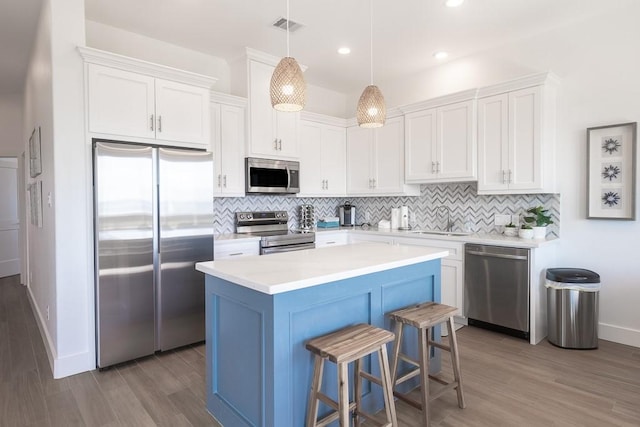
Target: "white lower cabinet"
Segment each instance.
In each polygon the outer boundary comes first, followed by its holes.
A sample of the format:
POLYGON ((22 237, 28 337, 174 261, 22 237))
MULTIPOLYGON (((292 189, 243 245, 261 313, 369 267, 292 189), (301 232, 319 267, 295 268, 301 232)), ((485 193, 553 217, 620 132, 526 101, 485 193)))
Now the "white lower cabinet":
POLYGON ((260 244, 259 239, 241 239, 237 240, 216 240, 214 243, 214 260, 235 257, 244 256, 259 255, 260 249, 260 244))
POLYGON ((448 256, 441 261, 441 303, 458 308, 455 318, 456 323, 466 324, 463 314, 464 278, 463 255, 464 257, 464 243, 424 239, 396 237, 392 243, 403 245, 426 246, 450 251, 448 256))
POLYGON ((363 233, 359 233, 355 231, 350 231, 348 237, 349 243, 370 242, 376 242, 392 244, 394 240, 392 236, 384 236, 376 234, 372 234, 364 232, 363 233))

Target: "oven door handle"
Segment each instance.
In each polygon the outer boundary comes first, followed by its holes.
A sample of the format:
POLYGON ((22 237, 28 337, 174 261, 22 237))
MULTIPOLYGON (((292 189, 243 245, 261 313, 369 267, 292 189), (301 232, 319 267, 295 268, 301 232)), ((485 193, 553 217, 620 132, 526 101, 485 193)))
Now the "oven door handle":
POLYGON ((309 239, 305 239, 307 240, 301 242, 301 239, 297 239, 294 237, 289 238, 281 238, 274 242, 265 241, 261 241, 261 247, 265 247, 265 248, 269 247, 292 246, 300 246, 310 244, 315 244, 315 242, 309 239))
POLYGON ((266 255, 275 253, 288 252, 297 251, 307 249, 315 249, 315 243, 307 243, 305 244, 300 244, 287 246, 283 246, 265 247, 261 248, 261 255, 266 255))

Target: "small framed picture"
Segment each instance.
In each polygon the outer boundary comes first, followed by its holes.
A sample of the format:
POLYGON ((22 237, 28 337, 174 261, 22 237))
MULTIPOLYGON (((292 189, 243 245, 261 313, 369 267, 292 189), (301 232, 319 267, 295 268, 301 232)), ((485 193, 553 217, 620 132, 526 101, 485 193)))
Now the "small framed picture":
POLYGON ((41 129, 39 126, 38 129, 34 129, 29 140, 30 173, 31 178, 38 176, 42 173, 41 146, 41 129))
POLYGON ((587 219, 602 219, 635 220, 635 159, 637 122, 588 128, 587 133, 587 219))

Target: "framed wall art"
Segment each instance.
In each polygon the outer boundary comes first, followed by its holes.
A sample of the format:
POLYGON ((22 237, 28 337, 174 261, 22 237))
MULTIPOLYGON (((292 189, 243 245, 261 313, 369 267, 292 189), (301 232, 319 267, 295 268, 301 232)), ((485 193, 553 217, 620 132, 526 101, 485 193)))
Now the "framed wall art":
POLYGON ((30 175, 32 178, 37 176, 42 173, 41 146, 41 130, 39 126, 37 132, 35 128, 34 129, 29 140, 29 146, 30 168, 30 175))
POLYGON ((43 219, 42 204, 42 181, 37 181, 32 183, 27 186, 27 191, 29 192, 29 196, 30 220, 31 224, 39 228, 42 228, 43 219))
POLYGON ((588 128, 587 133, 587 219, 602 219, 635 220, 635 202, 636 146, 637 122, 588 128))

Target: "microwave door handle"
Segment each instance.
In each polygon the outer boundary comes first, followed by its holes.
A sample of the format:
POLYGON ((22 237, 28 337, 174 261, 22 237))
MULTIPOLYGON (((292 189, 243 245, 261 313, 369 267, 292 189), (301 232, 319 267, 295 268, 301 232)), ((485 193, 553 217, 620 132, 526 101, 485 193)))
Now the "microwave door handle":
POLYGON ((289 190, 290 186, 290 181, 291 177, 290 176, 290 172, 288 166, 285 166, 285 168, 287 175, 287 190, 289 190))

